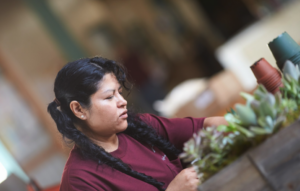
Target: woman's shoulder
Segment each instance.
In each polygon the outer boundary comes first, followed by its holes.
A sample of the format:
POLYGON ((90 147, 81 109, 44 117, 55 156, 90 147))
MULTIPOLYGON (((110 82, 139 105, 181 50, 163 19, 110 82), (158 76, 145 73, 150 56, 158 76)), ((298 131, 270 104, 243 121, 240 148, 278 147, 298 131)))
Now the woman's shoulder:
POLYGON ((153 114, 149 113, 141 113, 137 115, 139 116, 139 118, 144 122, 149 125, 153 127, 154 126, 155 126, 159 125, 159 121, 163 119, 168 119, 160 116, 157 116, 153 114))
POLYGON ((76 191, 80 188, 87 188, 87 185, 89 190, 99 190, 97 189, 103 186, 100 180, 105 178, 105 176, 109 176, 109 172, 112 170, 108 170, 109 167, 101 165, 100 165, 96 162, 92 160, 86 159, 82 156, 79 149, 74 147, 70 153, 70 154, 64 169, 61 182, 61 187, 66 189, 64 190, 76 190, 76 191))
POLYGON ((69 157, 65 165, 65 167, 64 171, 72 171, 72 172, 89 169, 93 169, 99 165, 94 161, 89 159, 87 159, 81 154, 80 149, 75 146, 71 151, 69 155, 69 157))

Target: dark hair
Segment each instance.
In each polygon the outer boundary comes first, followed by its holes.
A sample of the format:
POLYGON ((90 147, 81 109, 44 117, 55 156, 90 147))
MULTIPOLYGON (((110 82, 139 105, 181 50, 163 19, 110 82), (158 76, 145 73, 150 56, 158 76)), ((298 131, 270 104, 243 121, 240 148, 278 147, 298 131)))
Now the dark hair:
MULTIPOLYGON (((58 72, 54 85, 54 90, 56 98, 59 102, 55 101, 51 102, 48 106, 48 111, 56 123, 58 131, 66 138, 74 142, 84 157, 95 161, 99 164, 105 164, 126 174, 155 186, 159 190, 165 190, 161 187, 165 184, 158 181, 151 177, 133 170, 121 160, 112 156, 112 155, 99 146, 93 143, 87 136, 77 129, 74 125, 79 119, 74 115, 69 106, 70 102, 74 100, 78 101, 82 107, 90 108, 90 96, 97 91, 98 84, 107 73, 111 73, 115 75, 118 81, 125 89, 130 90, 131 86, 126 77, 125 69, 119 64, 114 61, 99 57, 92 58, 85 58, 69 63, 58 72), (57 108, 60 103, 60 110, 57 108)), ((180 152, 169 142, 157 135, 155 130, 140 119, 137 114, 128 112, 128 128, 123 132, 132 137, 143 144, 146 144, 155 146, 161 150, 169 157, 176 157, 180 152)))

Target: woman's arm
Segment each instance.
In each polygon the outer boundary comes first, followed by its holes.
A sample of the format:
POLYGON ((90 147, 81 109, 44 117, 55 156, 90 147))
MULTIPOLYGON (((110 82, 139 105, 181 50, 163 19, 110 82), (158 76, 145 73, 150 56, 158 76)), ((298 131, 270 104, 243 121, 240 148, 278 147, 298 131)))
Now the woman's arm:
POLYGON ((142 114, 141 119, 146 123, 154 128, 158 134, 173 144, 177 149, 182 150, 184 143, 190 139, 193 135, 193 134, 198 132, 199 130, 203 128, 204 118, 194 118, 190 117, 182 118, 168 118, 152 115, 154 114, 142 114))
POLYGON ((209 127, 213 127, 213 126, 215 127, 221 125, 228 125, 228 123, 225 119, 224 117, 208 117, 206 118, 205 119, 203 125, 204 128, 209 127))

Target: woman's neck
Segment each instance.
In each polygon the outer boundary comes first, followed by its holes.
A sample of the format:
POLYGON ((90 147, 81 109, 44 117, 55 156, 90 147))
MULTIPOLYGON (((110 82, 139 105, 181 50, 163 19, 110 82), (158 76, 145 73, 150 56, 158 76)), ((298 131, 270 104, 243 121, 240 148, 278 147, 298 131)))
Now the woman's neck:
MULTIPOLYGON (((102 148, 107 152, 112 152, 118 149, 119 145, 119 143, 118 136, 115 134, 105 137, 100 137, 91 132, 87 131, 83 131, 83 127, 82 129, 81 126, 77 124, 74 124, 76 128, 84 134, 94 143, 102 148)), ((89 128, 84 128, 87 129, 89 128)))
POLYGON ((94 143, 101 147, 107 152, 112 152, 118 149, 119 145, 119 140, 117 135, 115 134, 107 138, 95 138, 89 137, 94 143))

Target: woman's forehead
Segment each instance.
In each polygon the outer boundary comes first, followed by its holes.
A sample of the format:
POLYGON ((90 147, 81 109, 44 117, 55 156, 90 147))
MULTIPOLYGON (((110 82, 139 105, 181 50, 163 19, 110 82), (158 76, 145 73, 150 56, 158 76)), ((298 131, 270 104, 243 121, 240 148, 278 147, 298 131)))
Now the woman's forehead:
POLYGON ((98 90, 102 91, 106 91, 106 89, 117 88, 115 87, 119 88, 120 85, 118 81, 113 73, 107 73, 107 75, 106 73, 100 82, 99 82, 98 86, 98 90))

